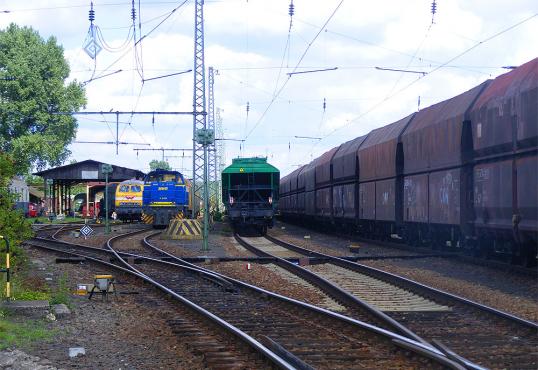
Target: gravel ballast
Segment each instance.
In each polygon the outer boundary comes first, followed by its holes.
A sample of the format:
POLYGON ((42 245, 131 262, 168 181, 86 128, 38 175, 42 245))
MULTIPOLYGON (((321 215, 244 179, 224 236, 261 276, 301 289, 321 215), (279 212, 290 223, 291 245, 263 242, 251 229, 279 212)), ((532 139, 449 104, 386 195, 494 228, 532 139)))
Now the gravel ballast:
POLYGON ((92 283, 95 274, 110 273, 117 277, 118 298, 111 296, 108 302, 103 302, 100 296, 95 296, 91 301, 85 296, 72 296, 70 303, 72 313, 49 323, 47 328, 55 333, 52 339, 32 344, 29 348, 22 348, 26 353, 46 360, 46 365, 63 368, 108 369, 205 369, 202 355, 193 352, 186 340, 173 333, 167 321, 184 317, 181 309, 177 308, 176 304, 168 300, 160 293, 132 277, 121 275, 93 263, 77 264, 55 264, 55 255, 28 247, 27 251, 32 267, 28 273, 42 276, 46 272, 53 272, 53 281, 57 282, 59 278, 65 279, 70 290, 75 290, 78 283, 92 283), (71 347, 84 347, 86 355, 69 358, 68 352, 71 347), (36 266, 47 266, 45 271, 41 270, 36 266))
MULTIPOLYGON (((429 258, 409 259, 361 260, 360 263, 400 275, 416 281, 475 301, 532 321, 538 322, 538 280, 534 277, 520 274, 491 267, 478 265, 452 258, 430 257, 429 258)), ((352 242, 347 239, 321 233, 314 232, 298 226, 285 223, 278 223, 278 227, 271 231, 270 234, 285 241, 317 251, 331 249, 342 252, 352 242), (302 235, 311 235, 310 239, 304 240, 302 235)), ((382 246, 371 243, 358 243, 361 247, 358 255, 365 256, 380 255, 387 256, 420 254, 382 246)))

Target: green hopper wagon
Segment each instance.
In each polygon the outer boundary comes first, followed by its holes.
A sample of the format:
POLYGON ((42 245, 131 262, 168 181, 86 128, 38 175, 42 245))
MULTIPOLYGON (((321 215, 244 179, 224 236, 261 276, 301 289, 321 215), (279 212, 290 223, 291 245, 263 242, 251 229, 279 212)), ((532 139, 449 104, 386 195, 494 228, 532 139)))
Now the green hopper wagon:
POLYGON ((234 227, 237 229, 251 226, 255 228, 263 235, 266 233, 268 227, 271 228, 274 222, 274 216, 277 209, 279 192, 280 173, 278 169, 268 163, 266 158, 235 158, 231 165, 224 169, 222 173, 222 197, 229 219, 234 227))

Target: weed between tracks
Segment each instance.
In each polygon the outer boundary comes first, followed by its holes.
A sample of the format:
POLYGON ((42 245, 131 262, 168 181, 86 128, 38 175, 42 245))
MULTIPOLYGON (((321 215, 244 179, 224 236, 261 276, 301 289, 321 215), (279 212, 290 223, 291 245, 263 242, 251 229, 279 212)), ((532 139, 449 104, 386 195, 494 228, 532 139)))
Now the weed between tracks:
POLYGON ((0 351, 9 347, 24 347, 36 341, 50 339, 55 333, 55 331, 47 329, 44 321, 38 320, 28 320, 24 322, 17 322, 11 319, 5 311, 0 311, 0 351))
POLYGON ((71 293, 70 293, 67 281, 68 281, 68 276, 66 272, 58 278, 57 286, 53 290, 51 296, 50 303, 51 305, 56 304, 64 304, 72 309, 70 301, 71 293))

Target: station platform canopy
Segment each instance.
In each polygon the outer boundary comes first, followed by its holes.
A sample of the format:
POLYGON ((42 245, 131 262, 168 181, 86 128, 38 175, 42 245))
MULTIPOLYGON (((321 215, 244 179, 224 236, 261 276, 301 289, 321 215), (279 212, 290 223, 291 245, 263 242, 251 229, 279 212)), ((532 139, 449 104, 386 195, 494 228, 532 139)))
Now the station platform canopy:
MULTIPOLYGON (((85 160, 83 161, 46 170, 34 173, 36 175, 46 179, 58 180, 81 183, 85 182, 105 180, 105 176, 101 171, 101 166, 106 163, 93 160, 85 160)), ((130 179, 142 179, 145 174, 141 171, 114 165, 112 165, 113 171, 109 176, 109 181, 122 181, 130 179)))
MULTIPOLYGON (((46 204, 48 211, 55 214, 60 213, 72 213, 72 199, 71 188, 73 185, 86 184, 87 204, 96 203, 90 193, 90 187, 100 186, 104 188, 105 175, 102 171, 102 167, 105 163, 89 159, 79 162, 53 168, 33 173, 34 175, 42 177, 44 181, 46 204)), ((108 176, 108 182, 119 182, 131 179, 143 179, 144 175, 142 171, 114 165, 112 165, 112 172, 108 176)), ((89 216, 89 207, 87 207, 87 211, 89 216)))

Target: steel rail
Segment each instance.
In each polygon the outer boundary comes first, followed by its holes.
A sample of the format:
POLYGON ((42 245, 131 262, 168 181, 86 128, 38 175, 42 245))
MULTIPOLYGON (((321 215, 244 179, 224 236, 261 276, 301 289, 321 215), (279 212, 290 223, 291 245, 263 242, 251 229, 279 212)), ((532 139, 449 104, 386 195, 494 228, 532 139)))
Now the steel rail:
MULTIPOLYGON (((435 360, 445 361, 447 359, 451 360, 445 365, 451 367, 461 365, 456 361, 449 359, 443 351, 432 345, 415 340, 399 334, 353 318, 304 302, 272 292, 250 284, 193 264, 184 260, 183 259, 165 251, 150 243, 148 239, 161 233, 160 231, 147 236, 143 239, 143 243, 150 248, 155 250, 178 262, 179 264, 194 267, 218 275, 240 286, 257 291, 262 293, 279 299, 306 307, 318 312, 343 320, 352 325, 357 325, 364 329, 368 329, 378 334, 386 335, 390 335, 392 342, 399 346, 424 355, 435 360)), ((474 368, 481 369, 479 366, 474 368)))
POLYGON ((258 256, 272 257, 276 259, 275 264, 299 276, 305 280, 318 287, 331 296, 351 307, 358 308, 367 312, 371 315, 387 325, 391 329, 409 338, 427 345, 431 347, 431 344, 403 325, 383 312, 361 299, 352 295, 338 286, 314 273, 305 269, 286 260, 261 250, 255 247, 246 241, 237 234, 234 234, 235 239, 244 247, 258 256))
MULTIPOLYGON (((268 253, 257 248, 235 234, 236 240, 242 245, 254 253, 266 255, 274 257, 281 261, 285 261, 287 266, 291 265, 288 271, 292 272, 302 277, 307 276, 306 280, 311 282, 318 279, 323 283, 326 282, 336 288, 338 292, 342 291, 361 302, 363 302, 370 307, 371 307, 383 315, 410 331, 403 325, 383 312, 363 301, 359 298, 349 293, 338 286, 314 273, 268 253), (315 278, 310 281, 312 274, 315 278)), ((466 368, 479 370, 484 369, 479 365, 474 363, 450 350, 450 352, 445 352, 446 346, 438 347, 445 355, 466 368)), ((304 255, 304 251, 308 251, 299 247, 296 249, 289 248, 283 245, 282 246, 304 255)), ((265 238, 274 243, 276 243, 267 237, 265 238)), ((281 265, 281 267, 287 268, 286 267, 281 265)), ((428 342, 424 341, 425 343, 429 344, 428 342)), ((416 335, 413 331, 412 333, 416 335)))
MULTIPOLYGON (((194 273, 204 272, 210 275, 212 281, 215 277, 219 277, 228 281, 280 300, 289 303, 303 307, 315 312, 321 313, 382 336, 386 337, 396 346, 407 349, 415 353, 429 358, 445 366, 455 369, 464 369, 457 362, 450 359, 443 352, 432 346, 408 338, 381 328, 348 317, 334 312, 280 295, 209 270, 201 268, 185 261, 164 251, 158 250, 167 256, 175 259, 179 263, 173 263, 131 253, 121 252, 114 253, 109 250, 61 241, 42 238, 34 238, 38 241, 49 243, 53 243, 67 247, 84 249, 95 253, 99 253, 107 255, 115 255, 116 258, 123 259, 120 256, 164 264, 175 267, 187 268, 194 273)), ((79 256, 117 268, 125 270, 124 268, 97 258, 73 252, 32 244, 30 239, 27 244, 65 254, 79 256)), ((154 280, 145 275, 135 271, 127 269, 135 275, 150 282, 154 280)), ((142 232, 138 230, 134 232, 120 235, 113 239, 131 236, 132 234, 142 232)), ((144 242, 151 244, 146 239, 159 233, 158 232, 144 238, 144 242)), ((158 288, 168 293, 168 288, 158 286, 158 288)), ((173 296, 177 295, 172 290, 173 296)))
POLYGON ((332 263, 338 266, 373 277, 391 284, 394 284, 405 289, 410 288, 435 295, 447 299, 454 300, 478 309, 514 322, 532 329, 538 330, 538 323, 533 322, 508 313, 459 296, 412 280, 392 273, 337 257, 306 249, 296 245, 289 243, 268 235, 264 237, 276 244, 307 256, 315 256, 329 259, 332 263))
MULTIPOLYGON (((88 260, 95 262, 137 277, 149 283, 179 301, 205 318, 216 324, 223 329, 238 338, 264 357, 280 369, 293 370, 299 368, 292 365, 270 350, 262 344, 247 334, 215 315, 163 285, 155 281, 144 274, 137 272, 130 268, 123 267, 116 264, 99 259, 94 257, 83 255, 73 252, 66 251, 40 245, 33 244, 30 242, 25 243, 39 248, 69 255, 83 257, 88 260)), ((87 247, 95 250, 99 250, 106 254, 113 253, 110 251, 92 247, 87 247)), ((41 241, 50 242, 58 242, 53 240, 44 239, 41 241)), ((81 245, 75 245, 77 248, 81 245)), ((118 258, 123 259, 117 255, 118 258)))

